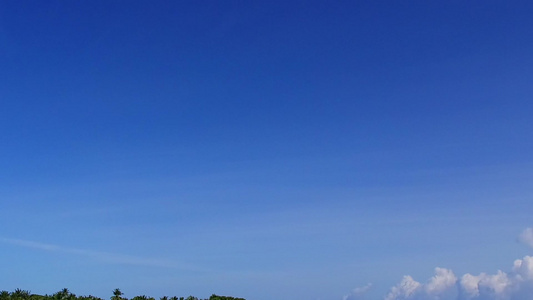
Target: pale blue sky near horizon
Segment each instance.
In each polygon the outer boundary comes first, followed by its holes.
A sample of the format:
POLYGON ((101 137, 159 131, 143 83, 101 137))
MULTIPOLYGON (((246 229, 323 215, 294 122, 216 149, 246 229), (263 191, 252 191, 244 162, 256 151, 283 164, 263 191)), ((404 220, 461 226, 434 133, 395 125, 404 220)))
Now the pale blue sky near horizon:
POLYGON ((0 2, 0 157, 0 266, 0 290, 26 289, 36 293, 54 293, 65 286, 78 295, 89 294, 107 298, 117 286, 129 297, 141 294, 157 297, 168 295, 206 297, 213 293, 244 297, 249 300, 288 299, 340 300, 353 289, 372 283, 367 299, 381 299, 406 273, 423 281, 438 266, 453 269, 458 275, 510 269, 513 260, 533 252, 515 239, 524 228, 532 226, 533 74, 533 4, 527 1, 248 1, 74 1, 0 2))

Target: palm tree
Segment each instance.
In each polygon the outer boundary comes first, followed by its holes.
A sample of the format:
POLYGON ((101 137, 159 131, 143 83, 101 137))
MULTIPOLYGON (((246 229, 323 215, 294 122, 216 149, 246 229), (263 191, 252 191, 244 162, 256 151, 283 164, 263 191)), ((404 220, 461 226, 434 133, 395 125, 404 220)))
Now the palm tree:
POLYGON ((126 298, 120 297, 124 294, 119 290, 121 289, 117 288, 113 291, 113 297, 112 295, 111 300, 122 300, 126 298))
POLYGON ((10 293, 7 291, 4 290, 0 292, 0 300, 9 300, 10 298, 10 293))
POLYGON ((31 294, 29 291, 20 289, 17 288, 14 292, 11 293, 10 298, 13 299, 21 299, 28 300, 31 294))
POLYGON ((131 299, 132 300, 155 300, 155 298, 146 296, 147 295, 143 295, 139 296, 136 296, 131 299))
POLYGON ((70 292, 67 288, 63 288, 62 290, 55 293, 52 297, 57 300, 73 300, 74 297, 75 299, 75 295, 70 292))

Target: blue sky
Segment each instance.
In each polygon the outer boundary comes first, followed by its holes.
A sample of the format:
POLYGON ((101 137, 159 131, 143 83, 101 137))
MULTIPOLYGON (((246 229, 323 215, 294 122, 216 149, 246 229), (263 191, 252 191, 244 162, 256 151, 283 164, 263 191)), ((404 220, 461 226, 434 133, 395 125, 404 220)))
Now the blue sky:
POLYGON ((257 299, 341 299, 359 287, 348 299, 383 299, 405 274, 424 282, 437 267, 450 268, 456 275, 512 269, 512 261, 533 252, 516 238, 531 225, 532 202, 533 62, 533 4, 526 1, 245 1, 46 1, 0 3, 0 156, 0 193, 2 217, 0 221, 0 290, 28 289, 36 293, 53 293, 66 286, 76 294, 93 294, 107 299, 118 286, 129 296, 195 295, 203 298, 214 293, 257 299))

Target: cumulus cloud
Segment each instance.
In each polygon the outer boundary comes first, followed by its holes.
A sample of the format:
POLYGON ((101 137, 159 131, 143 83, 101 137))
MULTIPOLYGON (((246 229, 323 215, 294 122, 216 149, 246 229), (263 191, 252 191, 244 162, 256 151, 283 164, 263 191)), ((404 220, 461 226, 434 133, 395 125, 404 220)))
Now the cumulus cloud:
MULTIPOLYGON (((421 283, 415 280, 410 276, 404 276, 400 283, 390 289, 389 293, 385 296, 384 300, 533 300, 533 256, 525 256, 524 258, 515 260, 512 269, 508 272, 498 271, 494 274, 490 274, 482 273, 478 275, 466 274, 458 278, 454 274, 451 270, 442 268, 435 268, 435 275, 425 283, 421 283)), ((533 247, 533 228, 527 228, 519 237, 520 241, 533 247)))
POLYGON ((404 299, 409 299, 415 296, 421 285, 420 283, 416 281, 410 276, 406 275, 399 284, 393 287, 389 293, 385 298, 385 300, 404 299))
POLYGON ((452 271, 444 268, 435 268, 435 274, 424 286, 424 292, 429 295, 440 295, 444 294, 456 285, 457 278, 452 271))
POLYGON ((392 288, 385 298, 385 300, 414 299, 455 299, 457 292, 455 286, 456 286, 457 278, 452 271, 444 268, 435 268, 435 275, 427 281, 427 283, 423 284, 414 280, 411 276, 405 276, 399 284, 392 288))
POLYGON ((464 274, 459 284, 459 289, 462 291, 460 299, 510 299, 510 291, 514 284, 508 274, 501 271, 498 271, 495 275, 490 275, 483 273, 478 275, 464 274))
POLYGON ((386 295, 385 300, 478 300, 533 300, 533 257, 526 256, 522 259, 516 260, 511 271, 507 273, 502 271, 498 271, 494 274, 490 274, 482 273, 478 275, 465 274, 459 280, 450 269, 436 268, 434 276, 425 283, 421 283, 406 275, 399 284, 391 288, 390 292, 386 295))

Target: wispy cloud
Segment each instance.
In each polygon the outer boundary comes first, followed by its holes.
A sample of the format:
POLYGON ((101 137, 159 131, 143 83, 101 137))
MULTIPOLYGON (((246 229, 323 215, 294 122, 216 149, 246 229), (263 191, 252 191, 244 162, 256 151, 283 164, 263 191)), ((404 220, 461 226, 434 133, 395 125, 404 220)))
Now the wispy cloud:
POLYGON ((27 240, 4 238, 0 238, 0 242, 6 244, 45 251, 77 255, 82 256, 99 261, 107 263, 118 264, 143 266, 156 267, 174 268, 200 271, 204 271, 197 267, 190 265, 176 262, 176 261, 151 258, 122 254, 98 251, 86 249, 73 248, 50 244, 27 240))
POLYGON ((519 239, 520 242, 525 244, 533 248, 533 228, 526 228, 520 235, 518 239, 519 239))
POLYGON ((369 283, 367 285, 360 287, 355 288, 350 294, 344 296, 343 299, 344 300, 361 300, 365 299, 365 296, 367 292, 371 289, 372 285, 373 284, 369 283))

